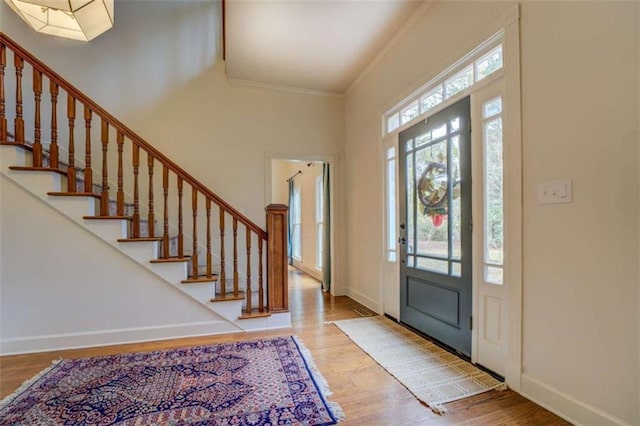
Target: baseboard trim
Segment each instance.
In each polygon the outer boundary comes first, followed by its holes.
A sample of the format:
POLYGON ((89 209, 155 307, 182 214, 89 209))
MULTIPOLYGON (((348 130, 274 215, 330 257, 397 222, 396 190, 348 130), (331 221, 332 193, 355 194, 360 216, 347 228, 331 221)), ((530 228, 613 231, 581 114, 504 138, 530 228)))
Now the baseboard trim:
POLYGON ((321 282, 322 280, 322 273, 316 269, 312 268, 310 268, 303 263, 294 259, 293 261, 293 265, 292 266, 298 269, 317 280, 321 282))
POLYGON ((575 425, 622 425, 627 426, 631 424, 592 406, 579 401, 572 397, 524 373, 521 377, 521 388, 520 392, 523 396, 575 425))
POLYGON ((378 301, 371 298, 356 290, 348 289, 347 296, 375 312, 378 313, 383 312, 379 305, 378 301))
POLYGON ((217 334, 237 333, 239 329, 225 321, 207 321, 192 323, 110 330, 104 330, 92 332, 71 333, 15 338, 0 339, 0 355, 11 355, 50 351, 134 343, 179 338, 193 337, 217 334))

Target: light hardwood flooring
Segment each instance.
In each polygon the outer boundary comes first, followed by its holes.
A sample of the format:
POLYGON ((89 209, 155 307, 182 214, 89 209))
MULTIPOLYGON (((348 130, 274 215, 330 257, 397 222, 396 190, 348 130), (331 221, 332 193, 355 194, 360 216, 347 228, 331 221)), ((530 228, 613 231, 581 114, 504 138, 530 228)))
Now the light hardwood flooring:
POLYGON ((355 345, 336 327, 325 322, 336 320, 361 317, 354 309, 363 307, 348 297, 335 297, 321 293, 318 281, 292 269, 289 275, 290 294, 289 303, 293 325, 291 329, 180 339, 92 348, 0 357, 0 398, 12 393, 20 384, 48 366, 54 359, 83 357, 163 349, 292 334, 299 336, 311 352, 317 366, 326 378, 333 393, 329 399, 340 404, 346 415, 345 425, 564 425, 569 423, 510 390, 501 392, 492 391, 445 405, 449 411, 442 416, 437 415, 417 400, 398 382, 355 345))

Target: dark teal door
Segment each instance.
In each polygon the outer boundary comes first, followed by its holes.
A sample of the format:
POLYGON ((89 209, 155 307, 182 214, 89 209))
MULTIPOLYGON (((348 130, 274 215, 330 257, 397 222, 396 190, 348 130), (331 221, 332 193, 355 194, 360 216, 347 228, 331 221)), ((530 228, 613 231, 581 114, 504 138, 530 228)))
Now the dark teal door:
POLYGON ((399 141, 400 240, 400 282, 401 286, 400 303, 400 321, 440 341, 467 356, 471 356, 472 263, 471 240, 471 178, 470 99, 468 97, 425 120, 400 133, 399 141))

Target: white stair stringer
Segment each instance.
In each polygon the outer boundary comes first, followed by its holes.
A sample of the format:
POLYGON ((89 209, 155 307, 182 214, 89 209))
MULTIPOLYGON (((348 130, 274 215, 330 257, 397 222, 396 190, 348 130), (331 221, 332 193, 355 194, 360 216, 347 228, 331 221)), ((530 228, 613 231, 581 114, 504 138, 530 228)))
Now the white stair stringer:
POLYGON ((242 301, 229 301, 209 302, 215 295, 215 283, 196 283, 184 284, 180 282, 188 277, 187 262, 173 262, 151 263, 150 260, 158 257, 159 243, 152 241, 128 242, 118 242, 118 239, 126 239, 128 235, 129 221, 125 219, 84 219, 83 216, 95 216, 99 200, 90 196, 50 196, 47 192, 61 192, 66 177, 53 172, 10 170, 9 166, 22 166, 31 164, 31 154, 20 147, 1 145, 0 150, 0 172, 17 184, 61 213, 69 219, 115 248, 120 252, 190 297, 196 300, 230 323, 236 331, 291 327, 290 313, 280 313, 267 317, 240 320, 242 301))

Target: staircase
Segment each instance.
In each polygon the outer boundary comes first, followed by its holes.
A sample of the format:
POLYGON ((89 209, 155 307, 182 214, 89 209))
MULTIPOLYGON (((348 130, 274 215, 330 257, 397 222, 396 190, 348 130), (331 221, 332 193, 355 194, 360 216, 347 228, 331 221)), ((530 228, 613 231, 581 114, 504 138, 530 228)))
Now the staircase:
POLYGON ((142 268, 217 314, 229 323, 229 330, 255 330, 290 326, 287 295, 286 206, 274 205, 266 207, 267 231, 263 230, 77 89, 6 36, 0 32, 0 173, 93 235, 136 262, 142 268))

